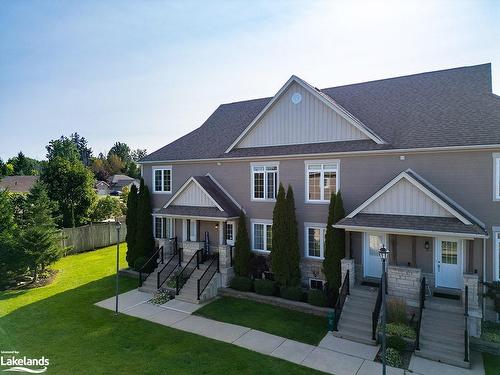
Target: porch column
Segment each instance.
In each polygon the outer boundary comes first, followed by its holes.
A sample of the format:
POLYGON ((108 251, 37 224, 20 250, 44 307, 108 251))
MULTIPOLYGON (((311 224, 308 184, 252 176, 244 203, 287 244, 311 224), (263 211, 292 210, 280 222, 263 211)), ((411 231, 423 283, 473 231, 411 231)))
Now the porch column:
POLYGON ((219 231, 218 236, 219 234, 219 245, 223 245, 224 243, 224 223, 223 221, 219 221, 218 225, 219 231))
POLYGON ((355 266, 354 259, 352 258, 343 258, 341 261, 341 275, 342 281, 341 279, 342 283, 344 279, 347 272, 348 270, 349 272, 349 287, 351 290, 354 286, 355 280, 355 266))
POLYGON ((191 239, 187 238, 187 219, 182 219, 182 241, 185 242, 190 240, 191 239))
POLYGON ((465 286, 468 286, 468 303, 469 309, 479 309, 479 278, 478 274, 464 274, 463 277, 464 287, 462 291, 462 301, 465 301, 465 286))

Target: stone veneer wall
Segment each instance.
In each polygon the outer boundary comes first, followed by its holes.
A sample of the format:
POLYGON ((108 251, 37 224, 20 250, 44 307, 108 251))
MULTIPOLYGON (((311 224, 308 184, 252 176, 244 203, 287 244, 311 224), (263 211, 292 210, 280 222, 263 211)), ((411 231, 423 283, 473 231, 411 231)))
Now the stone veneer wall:
POLYGON ((186 261, 185 262, 189 261, 196 251, 202 249, 205 243, 201 242, 195 242, 187 241, 182 243, 183 253, 183 261, 186 261))
POLYGON ((326 283, 326 278, 323 272, 322 266, 323 264, 322 260, 318 260, 306 258, 302 258, 300 264, 301 276, 303 284, 309 286, 309 279, 315 279, 322 280, 326 283))
POLYGON ((353 258, 347 259, 349 258, 345 258, 341 260, 341 282, 343 282, 345 278, 347 271, 349 271, 349 287, 351 291, 354 286, 355 280, 355 267, 354 260, 353 258))
POLYGON ((420 269, 407 267, 388 266, 387 269, 388 294, 391 298, 406 302, 408 306, 418 307, 419 303, 419 293, 422 274, 420 269))

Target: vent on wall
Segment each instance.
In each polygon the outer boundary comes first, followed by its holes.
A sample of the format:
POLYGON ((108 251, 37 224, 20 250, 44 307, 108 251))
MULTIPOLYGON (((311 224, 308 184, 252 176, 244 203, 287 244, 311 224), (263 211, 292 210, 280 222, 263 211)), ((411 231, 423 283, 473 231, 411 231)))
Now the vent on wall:
POLYGON ((298 104, 300 103, 302 99, 302 95, 298 92, 296 92, 292 95, 291 100, 293 104, 298 104))

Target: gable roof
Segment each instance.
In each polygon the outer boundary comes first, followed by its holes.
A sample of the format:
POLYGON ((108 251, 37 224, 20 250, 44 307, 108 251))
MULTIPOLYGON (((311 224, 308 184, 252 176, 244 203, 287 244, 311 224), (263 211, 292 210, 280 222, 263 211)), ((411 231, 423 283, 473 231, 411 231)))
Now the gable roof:
POLYGON ((362 151, 481 145, 500 145, 500 98, 492 93, 491 76, 491 64, 483 64, 361 83, 316 90, 323 98, 327 98, 347 111, 387 143, 378 144, 372 140, 318 143, 313 145, 298 145, 257 147, 246 149, 235 148, 225 153, 270 102, 274 98, 264 98, 221 105, 199 128, 143 158, 140 163, 198 159, 221 159, 225 158, 362 151))
POLYGON ((0 181, 0 190, 7 190, 11 192, 18 193, 28 193, 30 190, 38 180, 40 178, 37 176, 4 176, 0 181))
POLYGON ((231 218, 238 217, 241 209, 241 207, 221 186, 210 174, 203 176, 192 176, 184 183, 158 213, 162 214, 194 216, 231 218), (175 203, 191 186, 196 186, 206 198, 205 202, 208 200, 214 204, 191 205, 187 202, 180 204, 175 203))
POLYGON ((287 90, 295 83, 300 86, 323 103, 332 110, 346 120, 353 126, 366 136, 378 144, 386 143, 380 138, 374 132, 341 106, 337 104, 334 100, 295 75, 292 75, 289 80, 285 83, 277 93, 265 106, 238 137, 232 143, 225 152, 228 153, 240 144, 243 140, 268 113, 271 109, 283 96, 287 90))

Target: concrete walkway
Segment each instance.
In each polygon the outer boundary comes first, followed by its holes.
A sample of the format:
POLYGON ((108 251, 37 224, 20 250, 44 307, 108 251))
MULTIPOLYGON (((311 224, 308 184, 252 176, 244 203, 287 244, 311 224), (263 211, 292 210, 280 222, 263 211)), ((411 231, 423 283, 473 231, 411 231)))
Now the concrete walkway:
MULTIPOLYGON (((382 372, 382 364, 373 361, 378 351, 378 347, 353 342, 335 337, 329 332, 317 346, 306 344, 246 327, 221 322, 197 316, 191 314, 202 306, 179 301, 174 299, 162 305, 157 305, 146 302, 152 298, 151 294, 132 290, 119 296, 119 312, 137 317, 170 327, 221 341, 328 373, 339 375, 370 375, 382 372)), ((410 365, 410 369, 413 374, 426 375, 436 374, 443 375, 453 374, 462 375, 484 375, 484 371, 481 354, 475 353, 472 357, 475 367, 471 370, 465 370, 413 356, 410 365)), ((112 310, 115 310, 115 299, 113 297, 97 303, 97 306, 112 310)), ((387 374, 392 375, 403 375, 411 372, 396 368, 388 367, 387 374)))

